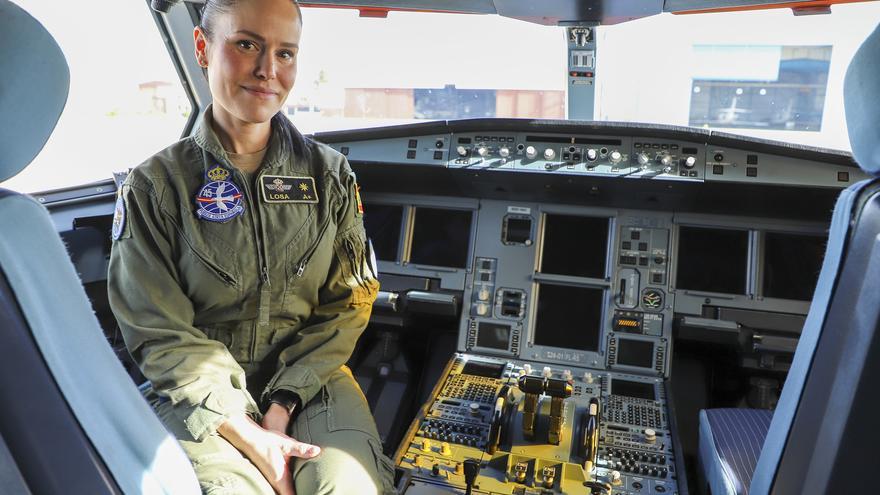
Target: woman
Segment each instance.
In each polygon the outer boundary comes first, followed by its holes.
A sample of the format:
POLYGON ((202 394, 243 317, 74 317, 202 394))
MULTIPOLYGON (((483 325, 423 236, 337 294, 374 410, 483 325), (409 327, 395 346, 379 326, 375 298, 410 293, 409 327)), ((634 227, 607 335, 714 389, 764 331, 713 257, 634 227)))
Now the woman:
POLYGON ((201 25, 194 30, 195 54, 207 77, 214 100, 193 135, 156 154, 129 174, 117 200, 109 278, 109 299, 130 352, 153 387, 149 395, 158 415, 187 451, 205 493, 303 493, 391 493, 393 467, 383 453, 368 405, 345 364, 368 321, 378 287, 363 228, 362 211, 353 173, 344 158, 330 148, 304 139, 279 111, 294 83, 302 22, 299 7, 291 0, 210 0, 205 3, 201 25))

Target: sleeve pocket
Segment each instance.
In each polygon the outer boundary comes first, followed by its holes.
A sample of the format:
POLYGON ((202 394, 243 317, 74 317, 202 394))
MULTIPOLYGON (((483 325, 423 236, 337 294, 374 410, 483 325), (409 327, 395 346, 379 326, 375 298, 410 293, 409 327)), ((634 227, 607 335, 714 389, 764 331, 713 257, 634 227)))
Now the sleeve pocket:
POLYGON ((372 305, 378 293, 379 283, 376 277, 374 265, 370 263, 366 237, 362 227, 359 225, 350 229, 337 241, 335 249, 342 268, 341 272, 345 284, 352 292, 352 305, 356 306, 365 305, 372 305))

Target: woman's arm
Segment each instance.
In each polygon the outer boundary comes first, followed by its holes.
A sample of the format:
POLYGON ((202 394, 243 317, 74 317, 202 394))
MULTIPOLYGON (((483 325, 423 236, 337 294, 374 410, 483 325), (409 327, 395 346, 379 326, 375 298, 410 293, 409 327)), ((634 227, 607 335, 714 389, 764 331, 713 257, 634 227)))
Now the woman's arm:
POLYGON ((122 189, 123 226, 114 242, 110 260, 108 280, 109 301, 129 351, 157 393, 170 399, 174 412, 195 440, 200 440, 212 433, 230 416, 241 414, 258 414, 257 406, 245 387, 245 373, 222 343, 211 339, 193 325, 194 311, 192 303, 182 290, 176 265, 177 243, 171 221, 161 209, 163 190, 157 190, 153 182, 141 175, 136 168, 130 175, 122 189))

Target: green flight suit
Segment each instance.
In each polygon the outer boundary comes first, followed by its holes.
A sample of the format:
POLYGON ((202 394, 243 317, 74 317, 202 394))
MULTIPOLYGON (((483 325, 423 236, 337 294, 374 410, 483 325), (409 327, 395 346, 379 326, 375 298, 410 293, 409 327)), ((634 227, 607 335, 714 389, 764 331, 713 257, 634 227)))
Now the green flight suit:
POLYGON ((318 458, 294 462, 295 483, 298 493, 391 493, 393 466, 382 453, 375 425, 361 390, 344 366, 367 323, 378 288, 374 263, 370 262, 354 174, 343 156, 325 145, 311 143, 312 159, 307 161, 286 146, 276 121, 261 168, 250 178, 233 168, 214 131, 209 107, 195 134, 161 151, 130 172, 120 192, 115 219, 108 281, 109 299, 129 351, 153 387, 149 397, 160 418, 188 453, 205 493, 274 493, 257 469, 215 431, 229 415, 244 412, 260 420, 260 407, 274 390, 283 389, 296 393, 304 405, 288 432, 295 438, 323 447, 318 458), (220 222, 209 220, 200 201, 213 202, 211 192, 226 196, 220 222), (296 184, 285 202, 271 202, 270 188, 296 184), (220 188, 240 195, 203 189, 220 174, 229 183, 220 188), (244 209, 234 215, 228 212, 234 197, 244 209))

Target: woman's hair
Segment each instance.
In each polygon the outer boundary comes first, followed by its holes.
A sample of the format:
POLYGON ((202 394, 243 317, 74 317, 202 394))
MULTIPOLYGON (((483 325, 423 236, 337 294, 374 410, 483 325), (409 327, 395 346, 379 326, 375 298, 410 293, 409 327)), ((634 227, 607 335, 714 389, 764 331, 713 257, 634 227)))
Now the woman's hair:
MULTIPOLYGON (((279 111, 271 120, 272 129, 280 134, 280 143, 288 152, 298 155, 307 160, 311 160, 311 141, 302 135, 284 113, 279 111)), ((215 20, 218 15, 229 13, 240 0, 206 0, 201 12, 200 28, 208 38, 213 38, 215 20)), ((290 0, 296 9, 298 20, 302 25, 302 12, 296 0, 290 0)), ((203 68, 203 73, 207 79, 207 69, 203 68)))

